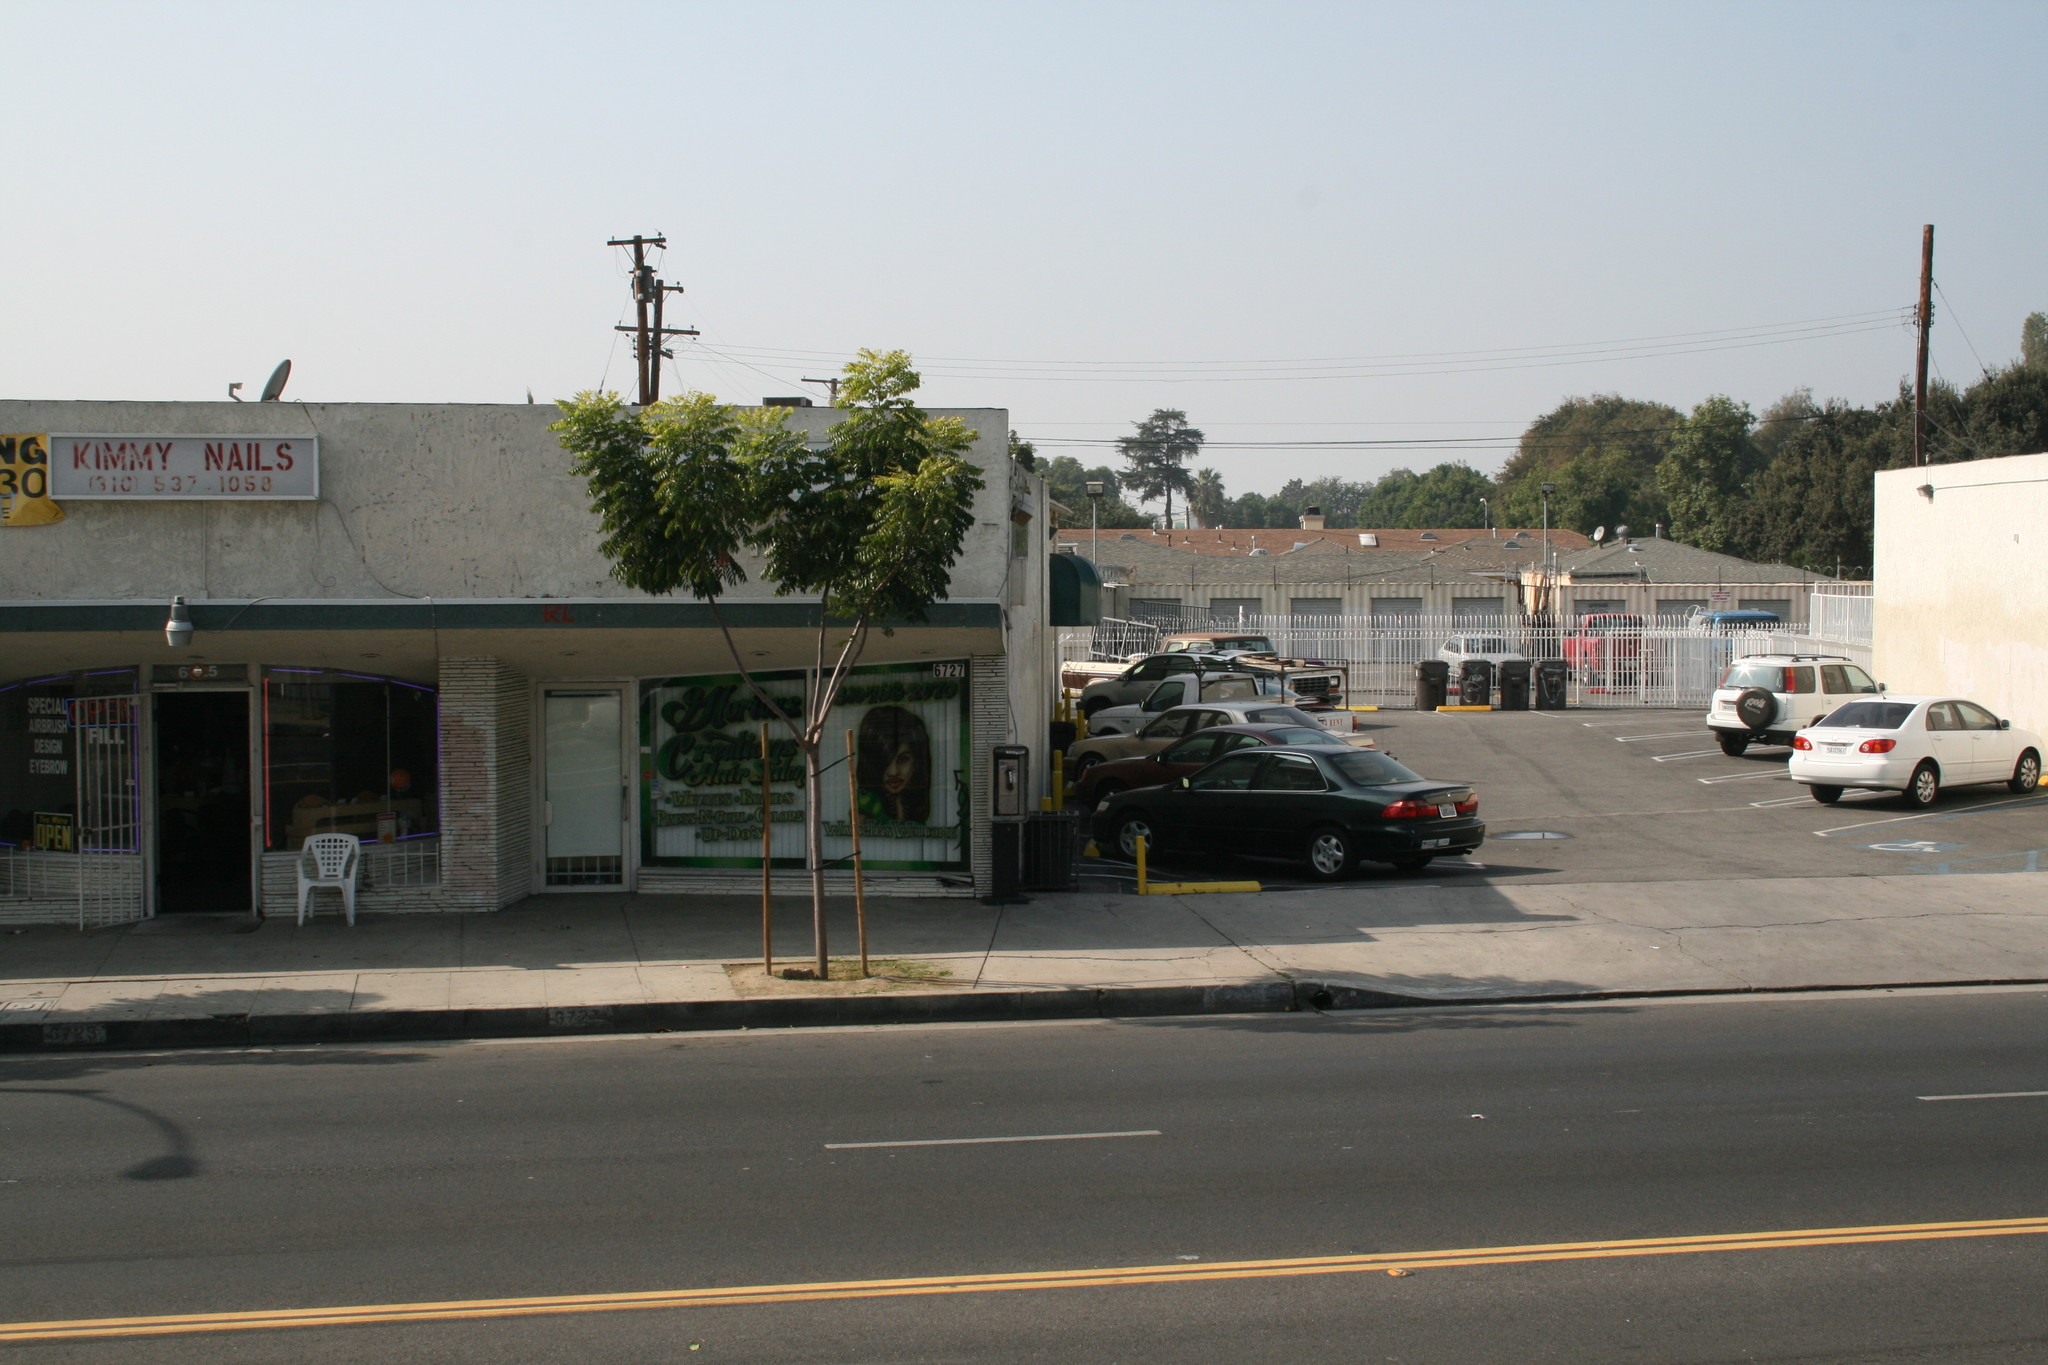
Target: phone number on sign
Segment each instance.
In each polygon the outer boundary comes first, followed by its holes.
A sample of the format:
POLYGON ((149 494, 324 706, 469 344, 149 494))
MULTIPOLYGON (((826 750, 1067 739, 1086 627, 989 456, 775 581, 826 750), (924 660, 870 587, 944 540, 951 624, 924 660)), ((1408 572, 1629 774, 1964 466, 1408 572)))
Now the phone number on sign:
POLYGON ((87 493, 109 495, 147 493, 172 495, 189 494, 233 495, 238 494, 266 494, 274 491, 270 475, 239 474, 183 475, 179 474, 93 474, 86 479, 87 493))

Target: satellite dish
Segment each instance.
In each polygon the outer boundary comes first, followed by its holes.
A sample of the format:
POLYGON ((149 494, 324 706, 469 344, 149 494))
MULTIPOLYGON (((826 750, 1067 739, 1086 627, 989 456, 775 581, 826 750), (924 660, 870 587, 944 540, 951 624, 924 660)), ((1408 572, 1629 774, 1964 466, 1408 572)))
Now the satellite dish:
POLYGON ((275 402, 279 400, 291 373, 291 360, 285 359, 274 369, 265 384, 259 402, 275 402))
POLYGON ((1603 525, 1598 527, 1592 535, 1592 539, 1596 544, 1604 541, 1606 533, 1606 527, 1603 525))

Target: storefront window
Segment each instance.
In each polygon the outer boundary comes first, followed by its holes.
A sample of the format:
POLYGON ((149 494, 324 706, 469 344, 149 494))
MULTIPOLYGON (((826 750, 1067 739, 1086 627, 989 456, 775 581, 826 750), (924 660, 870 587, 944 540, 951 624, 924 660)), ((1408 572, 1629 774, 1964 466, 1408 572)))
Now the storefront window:
POLYGON ((433 689, 395 680, 326 670, 277 667, 263 670, 263 760, 265 773, 266 849, 298 851, 310 834, 330 832, 354 834, 367 843, 416 839, 438 832, 437 698, 433 689))
POLYGON ((76 738, 69 721, 68 703, 79 697, 130 695, 136 691, 137 675, 132 667, 60 674, 0 684, 0 845, 65 852, 72 851, 70 828, 77 814, 76 738))

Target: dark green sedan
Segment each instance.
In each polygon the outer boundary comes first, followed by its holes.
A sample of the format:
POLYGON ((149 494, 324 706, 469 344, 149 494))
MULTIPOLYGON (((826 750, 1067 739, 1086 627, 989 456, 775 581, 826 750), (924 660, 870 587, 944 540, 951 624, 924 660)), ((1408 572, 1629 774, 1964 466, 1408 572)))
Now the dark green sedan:
POLYGON ((1423 868, 1434 858, 1472 852, 1482 843, 1486 827, 1477 817, 1477 795, 1469 785, 1429 781, 1380 751, 1317 746, 1261 749, 1232 753, 1169 785, 1117 793, 1100 803, 1093 816, 1092 834, 1099 848, 1113 856, 1134 858, 1137 838, 1144 837, 1149 850, 1224 853, 1305 861, 1317 880, 1336 880, 1349 874, 1360 861, 1382 862, 1407 871, 1423 868))

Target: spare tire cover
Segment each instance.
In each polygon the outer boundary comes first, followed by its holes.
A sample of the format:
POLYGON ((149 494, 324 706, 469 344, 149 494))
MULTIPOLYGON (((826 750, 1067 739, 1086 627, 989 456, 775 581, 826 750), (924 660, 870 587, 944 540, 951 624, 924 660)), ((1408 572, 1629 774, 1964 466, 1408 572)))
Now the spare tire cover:
POLYGON ((1779 709, 1777 698, 1770 692, 1761 688, 1752 687, 1741 692, 1735 703, 1735 710, 1738 717, 1752 731, 1764 730, 1776 717, 1779 709))

